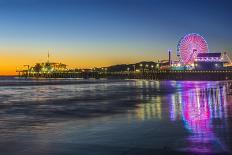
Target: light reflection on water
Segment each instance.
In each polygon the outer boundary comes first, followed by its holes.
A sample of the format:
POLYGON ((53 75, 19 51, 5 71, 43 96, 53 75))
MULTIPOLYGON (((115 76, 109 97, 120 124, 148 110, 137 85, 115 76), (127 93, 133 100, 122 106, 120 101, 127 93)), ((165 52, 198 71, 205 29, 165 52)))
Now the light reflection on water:
POLYGON ((222 149, 226 149, 223 143, 222 144, 214 133, 212 123, 213 119, 217 118, 222 119, 227 117, 224 109, 227 103, 223 98, 226 94, 223 88, 197 88, 188 92, 182 93, 182 117, 185 127, 190 131, 191 135, 187 139, 188 145, 186 149, 190 151, 205 152, 209 153, 214 151, 213 144, 218 143, 222 149))
MULTIPOLYGON (((182 146, 179 150, 189 152, 208 153, 212 153, 224 151, 226 152, 230 150, 231 144, 228 147, 223 141, 227 133, 223 133, 222 134, 223 130, 228 130, 227 122, 231 116, 231 113, 228 117, 227 112, 231 109, 232 105, 232 97, 228 95, 228 87, 226 83, 214 82, 171 82, 166 82, 173 86, 180 89, 176 93, 169 94, 165 97, 161 96, 155 96, 151 97, 148 101, 143 103, 137 110, 138 119, 142 120, 157 119, 167 119, 164 108, 166 108, 164 102, 167 102, 169 105, 169 119, 174 122, 182 120, 185 128, 190 133, 185 139, 186 144, 182 146), (219 133, 224 135, 216 135, 219 129, 219 133), (215 124, 219 122, 221 124, 215 124)), ((147 96, 141 95, 142 101, 147 100, 147 96)), ((155 86, 158 91, 162 82, 155 86)), ((231 137, 230 133, 228 136, 231 137)))
POLYGON ((28 137, 32 140, 36 134, 38 139, 49 138, 51 142, 58 139, 62 141, 95 142, 100 144, 106 141, 106 145, 110 142, 115 145, 119 143, 115 139, 120 138, 120 134, 118 128, 123 131, 139 126, 137 123, 141 123, 142 127, 148 125, 142 123, 151 122, 150 126, 138 129, 139 131, 134 130, 134 134, 130 130, 131 135, 120 141, 126 148, 126 145, 130 146, 133 141, 139 143, 137 147, 154 147, 158 145, 167 146, 166 142, 170 142, 170 147, 175 150, 181 151, 202 153, 223 152, 230 151, 231 147, 231 127, 230 123, 232 114, 232 97, 228 95, 228 90, 227 83, 221 82, 203 82, 147 81, 142 80, 134 81, 115 81, 91 83, 87 79, 86 83, 65 85, 61 84, 52 85, 8 86, 0 86, 0 95, 1 103, 0 120, 1 124, 0 131, 0 140, 6 136, 15 138, 28 137), (156 129, 155 123, 159 124, 163 134, 167 133, 174 137, 177 132, 187 131, 183 135, 177 136, 179 138, 174 140, 164 135, 161 140, 155 140, 160 131, 156 129), (150 128, 151 132, 148 137, 143 139, 144 133, 150 128), (71 125, 62 125, 62 123, 71 120, 75 122, 71 125), (174 131, 172 127, 173 124, 177 126, 179 131, 174 131), (128 125, 123 124, 127 116, 128 125), (164 142, 159 142, 165 138, 164 142), (106 140, 109 135, 109 141, 106 140), (140 136, 136 139, 132 139, 138 136, 140 136), (83 123, 84 127, 80 127, 83 123), (119 136, 115 136, 116 132, 119 136), (105 139, 98 138, 105 137, 105 139))

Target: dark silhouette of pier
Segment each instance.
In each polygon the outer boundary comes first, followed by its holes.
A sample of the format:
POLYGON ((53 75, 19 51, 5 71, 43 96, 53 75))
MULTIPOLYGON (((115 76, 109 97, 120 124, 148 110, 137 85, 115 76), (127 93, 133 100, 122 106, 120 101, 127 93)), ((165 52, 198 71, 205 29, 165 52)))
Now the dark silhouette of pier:
POLYGON ((42 73, 31 73, 26 70, 22 71, 18 71, 19 75, 19 77, 28 78, 82 78, 86 79, 93 78, 98 79, 102 78, 115 79, 137 79, 158 80, 198 80, 211 81, 232 80, 232 70, 187 70, 183 71, 165 70, 143 71, 138 72, 132 71, 113 72, 105 71, 88 71, 78 72, 66 71, 62 72, 42 73))

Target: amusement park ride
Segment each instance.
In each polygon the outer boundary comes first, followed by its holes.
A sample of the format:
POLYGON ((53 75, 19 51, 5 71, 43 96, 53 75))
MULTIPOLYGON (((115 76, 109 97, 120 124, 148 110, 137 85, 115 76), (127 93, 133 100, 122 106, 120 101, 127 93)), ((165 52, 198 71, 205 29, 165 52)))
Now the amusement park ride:
POLYGON ((207 69, 214 70, 225 69, 225 67, 232 67, 232 62, 226 52, 222 53, 210 53, 209 50, 208 45, 206 41, 201 35, 194 33, 190 33, 181 38, 177 46, 177 54, 178 60, 171 64, 171 69, 174 70, 193 70, 197 68, 199 69, 200 68, 204 70, 209 70, 207 69))
POLYGON ((185 36, 180 40, 177 46, 177 55, 178 55, 180 59, 180 63, 183 65, 190 65, 194 63, 194 59, 196 58, 198 53, 207 53, 208 51, 208 45, 204 38, 198 34, 193 33, 185 36))
POLYGON ((224 51, 223 56, 222 58, 224 62, 224 66, 227 67, 232 67, 232 62, 229 56, 228 55, 226 51, 225 53, 224 51))

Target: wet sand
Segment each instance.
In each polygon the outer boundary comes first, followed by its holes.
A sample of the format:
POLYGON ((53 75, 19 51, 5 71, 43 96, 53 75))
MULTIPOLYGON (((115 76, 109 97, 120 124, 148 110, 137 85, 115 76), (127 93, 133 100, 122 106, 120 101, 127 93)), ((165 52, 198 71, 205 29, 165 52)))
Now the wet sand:
POLYGON ((106 155, 113 154, 204 154, 227 154, 231 153, 232 145, 232 95, 227 95, 228 91, 227 83, 223 82, 183 82, 165 81, 161 82, 153 81, 145 81, 127 80, 119 81, 109 80, 72 81, 68 84, 63 82, 50 85, 45 83, 41 84, 33 81, 33 84, 24 85, 20 83, 14 85, 15 80, 12 80, 10 85, 5 84, 0 87, 0 97, 1 101, 0 108, 0 154, 12 155, 25 154, 36 154, 43 155, 52 154, 65 155, 76 154, 80 155, 93 154, 106 155))

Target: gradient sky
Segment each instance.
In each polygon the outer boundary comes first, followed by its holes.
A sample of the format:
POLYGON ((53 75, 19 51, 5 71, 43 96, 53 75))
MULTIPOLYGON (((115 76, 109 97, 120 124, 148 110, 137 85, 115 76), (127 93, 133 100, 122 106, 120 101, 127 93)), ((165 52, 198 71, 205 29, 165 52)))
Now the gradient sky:
POLYGON ((214 52, 221 51, 232 51, 232 0, 0 0, 0 74, 15 74, 16 67, 26 64, 32 65, 37 62, 46 61, 47 53, 49 49, 52 61, 62 62, 72 67, 76 67, 80 68, 87 67, 96 67, 122 63, 132 63, 144 60, 155 61, 158 59, 166 59, 168 49, 171 49, 176 56, 176 46, 180 38, 185 34, 194 32, 202 35, 208 43, 210 51, 214 52))

